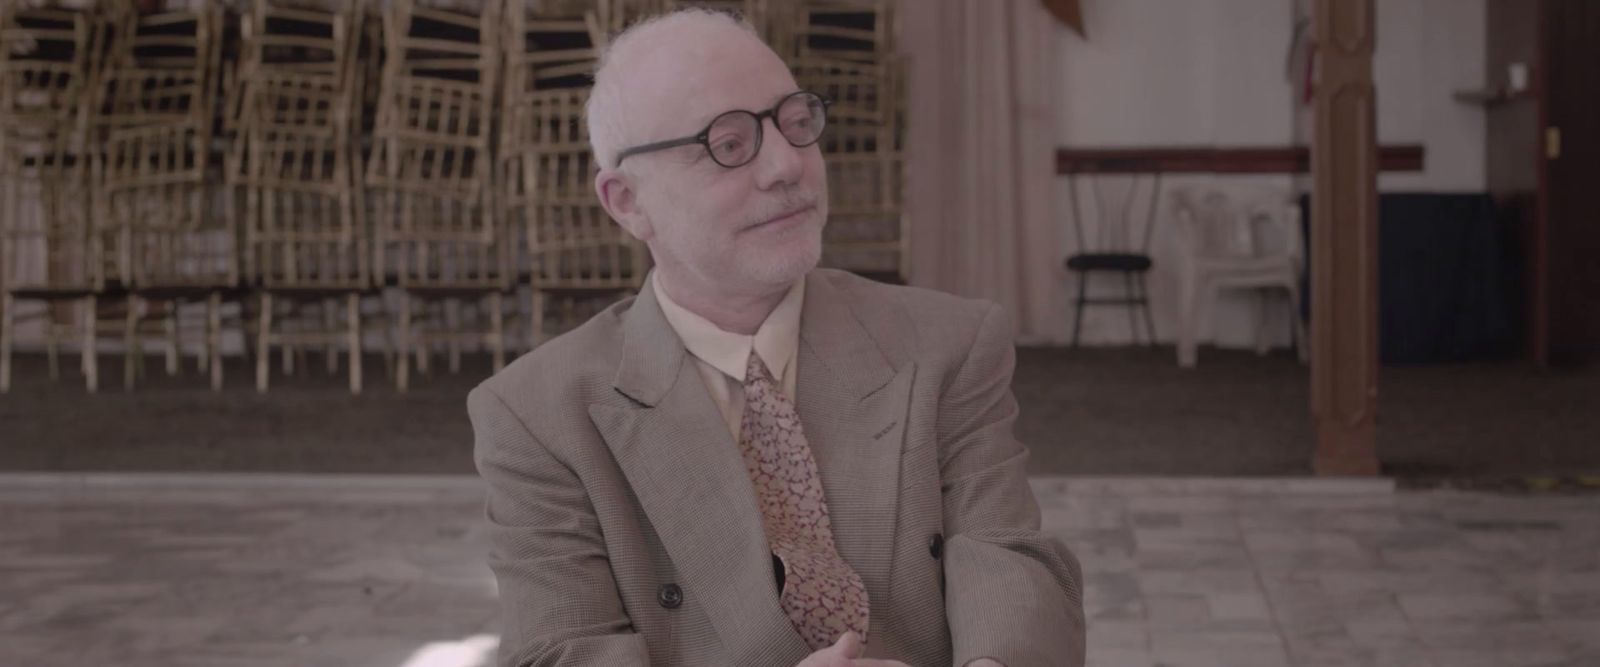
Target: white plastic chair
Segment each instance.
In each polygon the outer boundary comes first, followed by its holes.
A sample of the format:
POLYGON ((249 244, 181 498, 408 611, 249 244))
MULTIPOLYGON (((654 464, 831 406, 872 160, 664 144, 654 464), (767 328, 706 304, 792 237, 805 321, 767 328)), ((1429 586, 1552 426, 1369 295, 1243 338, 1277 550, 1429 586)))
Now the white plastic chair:
POLYGON ((1257 292, 1257 354, 1266 354, 1268 346, 1265 330, 1268 291, 1280 288, 1288 293, 1295 347, 1302 363, 1307 359, 1306 331, 1300 315, 1300 280, 1303 265, 1303 248, 1299 209, 1290 190, 1245 191, 1175 190, 1173 195, 1180 234, 1184 243, 1178 271, 1182 309, 1177 353, 1180 367, 1196 366, 1198 339, 1207 328, 1217 295, 1224 289, 1248 289, 1257 292))

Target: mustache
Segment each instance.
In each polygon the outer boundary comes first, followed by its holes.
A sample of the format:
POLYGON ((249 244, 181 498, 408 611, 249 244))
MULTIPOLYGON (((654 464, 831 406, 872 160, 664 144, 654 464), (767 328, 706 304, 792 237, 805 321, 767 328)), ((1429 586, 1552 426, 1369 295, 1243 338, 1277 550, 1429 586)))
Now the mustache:
POLYGON ((815 193, 807 191, 793 191, 784 195, 779 199, 764 204, 749 220, 747 226, 756 226, 803 209, 813 208, 817 206, 821 198, 815 193))

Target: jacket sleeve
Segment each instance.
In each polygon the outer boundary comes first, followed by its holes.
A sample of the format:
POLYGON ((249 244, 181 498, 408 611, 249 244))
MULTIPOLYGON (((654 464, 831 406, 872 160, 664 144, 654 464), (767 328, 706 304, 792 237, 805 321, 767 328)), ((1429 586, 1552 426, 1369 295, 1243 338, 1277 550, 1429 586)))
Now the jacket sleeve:
POLYGON ((959 667, 979 658, 991 658, 1009 667, 1082 666, 1085 660, 1085 626, 1081 591, 1082 571, 1077 559, 1057 540, 1041 533, 1039 508, 1026 477, 1027 450, 1013 435, 1018 406, 1010 388, 1016 357, 1009 325, 1003 310, 991 304, 965 358, 940 396, 938 420, 945 541, 946 613, 952 637, 954 664, 959 667))
POLYGON ((490 539, 489 565, 498 580, 501 605, 502 636, 498 662, 502 667, 603 665, 608 666, 647 665, 649 660, 644 636, 635 633, 620 599, 594 510, 578 477, 539 442, 493 390, 480 386, 468 396, 468 410, 475 432, 475 464, 487 484, 486 516, 490 539))

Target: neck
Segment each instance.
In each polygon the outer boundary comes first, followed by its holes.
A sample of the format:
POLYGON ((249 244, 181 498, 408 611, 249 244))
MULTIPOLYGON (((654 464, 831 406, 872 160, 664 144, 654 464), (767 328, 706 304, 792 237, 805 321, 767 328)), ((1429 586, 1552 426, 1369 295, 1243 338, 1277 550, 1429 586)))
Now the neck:
POLYGON ((781 286, 770 289, 731 293, 708 286, 703 290, 682 285, 676 278, 669 278, 658 269, 654 276, 655 289, 663 290, 669 298, 683 308, 704 318, 722 330, 743 335, 754 335, 761 325, 784 298, 792 285, 781 286))

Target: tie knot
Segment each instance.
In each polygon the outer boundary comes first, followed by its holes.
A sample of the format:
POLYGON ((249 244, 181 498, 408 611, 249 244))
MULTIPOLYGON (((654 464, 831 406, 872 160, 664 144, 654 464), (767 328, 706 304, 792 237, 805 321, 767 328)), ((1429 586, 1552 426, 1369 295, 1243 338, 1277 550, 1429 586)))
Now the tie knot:
POLYGON ((756 350, 752 347, 747 363, 746 375, 743 383, 748 386, 764 380, 772 381, 773 379, 768 368, 760 357, 756 350))

